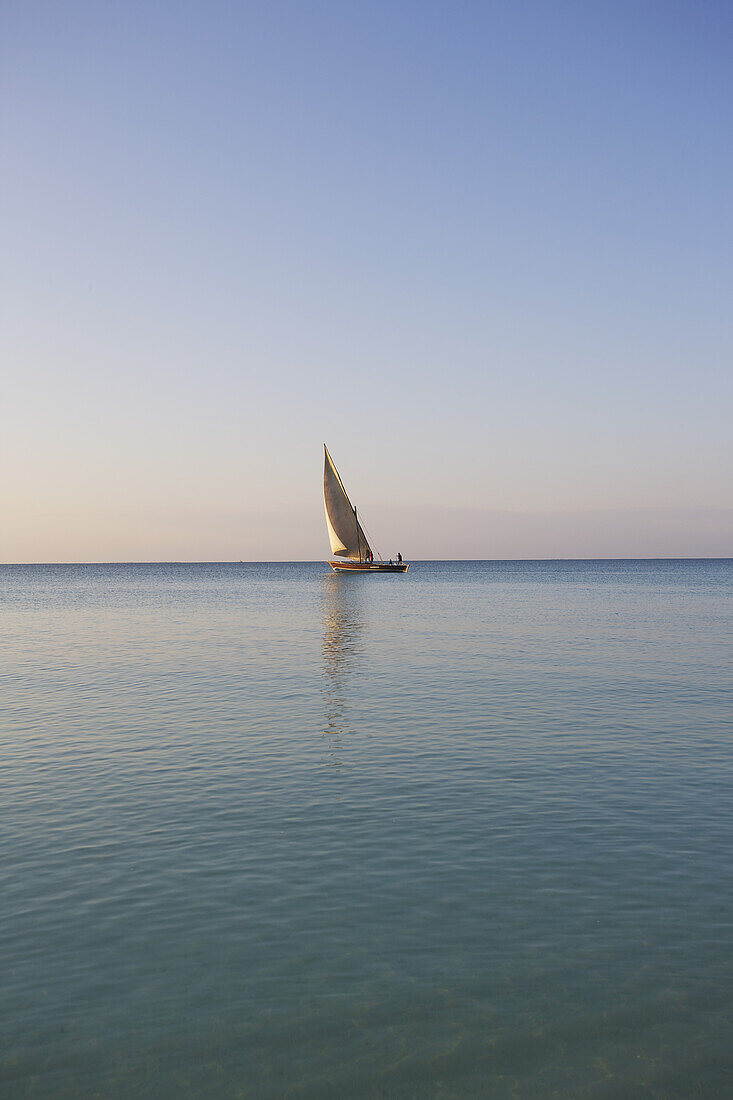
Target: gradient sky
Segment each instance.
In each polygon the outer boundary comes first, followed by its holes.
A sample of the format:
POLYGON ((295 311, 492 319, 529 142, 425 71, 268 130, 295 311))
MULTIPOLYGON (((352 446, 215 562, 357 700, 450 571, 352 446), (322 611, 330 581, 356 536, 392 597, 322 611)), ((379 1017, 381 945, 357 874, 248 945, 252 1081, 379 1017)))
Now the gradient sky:
POLYGON ((322 446, 325 440, 380 549, 414 558, 733 554, 732 186, 733 8, 728 2, 378 2, 48 2, 5 0, 2 7, 2 289, 4 346, 0 402, 0 561, 317 559, 329 553, 321 502, 322 446))

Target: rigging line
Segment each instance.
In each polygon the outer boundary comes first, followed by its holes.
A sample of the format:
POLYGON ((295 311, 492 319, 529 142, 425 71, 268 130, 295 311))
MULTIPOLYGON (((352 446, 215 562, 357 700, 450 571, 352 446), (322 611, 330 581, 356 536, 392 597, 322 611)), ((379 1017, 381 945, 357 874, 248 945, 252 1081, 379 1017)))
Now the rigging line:
MULTIPOLYGON (((362 528, 367 536, 370 546, 376 549, 373 538, 371 534, 363 520, 363 516, 358 519, 362 528)), ((377 548, 377 554, 381 561, 384 561, 380 551, 377 548)))
POLYGON ((361 565, 362 559, 361 552, 360 531, 360 527, 356 507, 354 507, 353 510, 356 528, 358 550, 359 554, 359 562, 361 565))

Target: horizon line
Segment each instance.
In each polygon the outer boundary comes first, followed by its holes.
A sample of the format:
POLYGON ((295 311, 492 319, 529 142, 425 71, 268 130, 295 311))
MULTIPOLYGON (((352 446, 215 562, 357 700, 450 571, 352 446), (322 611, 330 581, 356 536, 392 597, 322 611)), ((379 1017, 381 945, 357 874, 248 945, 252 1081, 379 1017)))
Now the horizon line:
MULTIPOLYGON (((291 564, 295 565, 328 563, 329 558, 295 559, 149 559, 93 561, 46 561, 0 562, 0 568, 11 567, 44 566, 93 566, 138 565, 260 565, 291 564)), ((543 557, 486 558, 411 558, 409 563, 444 563, 455 562, 478 563, 546 562, 551 561, 592 562, 669 561, 733 561, 733 555, 697 555, 677 556, 659 555, 639 556, 579 557, 554 555, 543 557)))

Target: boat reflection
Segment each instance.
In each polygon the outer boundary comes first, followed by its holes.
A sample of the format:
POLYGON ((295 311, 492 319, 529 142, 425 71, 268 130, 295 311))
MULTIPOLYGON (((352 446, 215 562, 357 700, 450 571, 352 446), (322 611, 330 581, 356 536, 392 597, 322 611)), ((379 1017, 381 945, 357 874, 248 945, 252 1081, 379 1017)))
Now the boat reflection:
MULTIPOLYGON (((340 756, 341 738, 350 730, 348 712, 348 682, 363 652, 365 625, 363 613, 361 585, 353 583, 353 578, 342 574, 332 573, 323 577, 323 624, 322 661, 324 677, 324 733, 330 742, 332 755, 340 756)), ((335 758, 334 763, 344 762, 335 758)))

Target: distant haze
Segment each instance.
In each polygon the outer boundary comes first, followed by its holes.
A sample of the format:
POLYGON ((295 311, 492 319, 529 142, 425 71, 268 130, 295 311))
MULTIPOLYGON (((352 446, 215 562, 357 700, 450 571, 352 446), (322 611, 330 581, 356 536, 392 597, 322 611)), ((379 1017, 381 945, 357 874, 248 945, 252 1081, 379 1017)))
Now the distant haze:
MULTIPOLYGON (((375 549, 388 558, 401 551, 407 559, 451 559, 707 557, 721 556, 720 547, 733 547, 733 509, 678 508, 539 513, 495 512, 461 508, 396 509, 373 506, 365 515, 375 549)), ((310 512, 300 505, 286 513, 227 514, 199 508, 190 511, 56 516, 39 520, 26 543, 16 542, 17 551, 6 560, 29 561, 51 560, 33 552, 44 544, 44 527, 54 535, 55 561, 266 560, 315 560, 330 557, 322 510, 315 503, 310 512), (170 557, 171 546, 179 552, 170 557)))
POLYGON ((417 558, 733 556, 733 375, 729 295, 733 280, 733 219, 730 202, 733 11, 729 4, 537 3, 387 3, 112 4, 11 0, 3 6, 0 69, 3 141, 1 237, 4 344, 0 399, 0 561, 317 559, 329 556, 320 492, 324 440, 382 553, 417 558))

